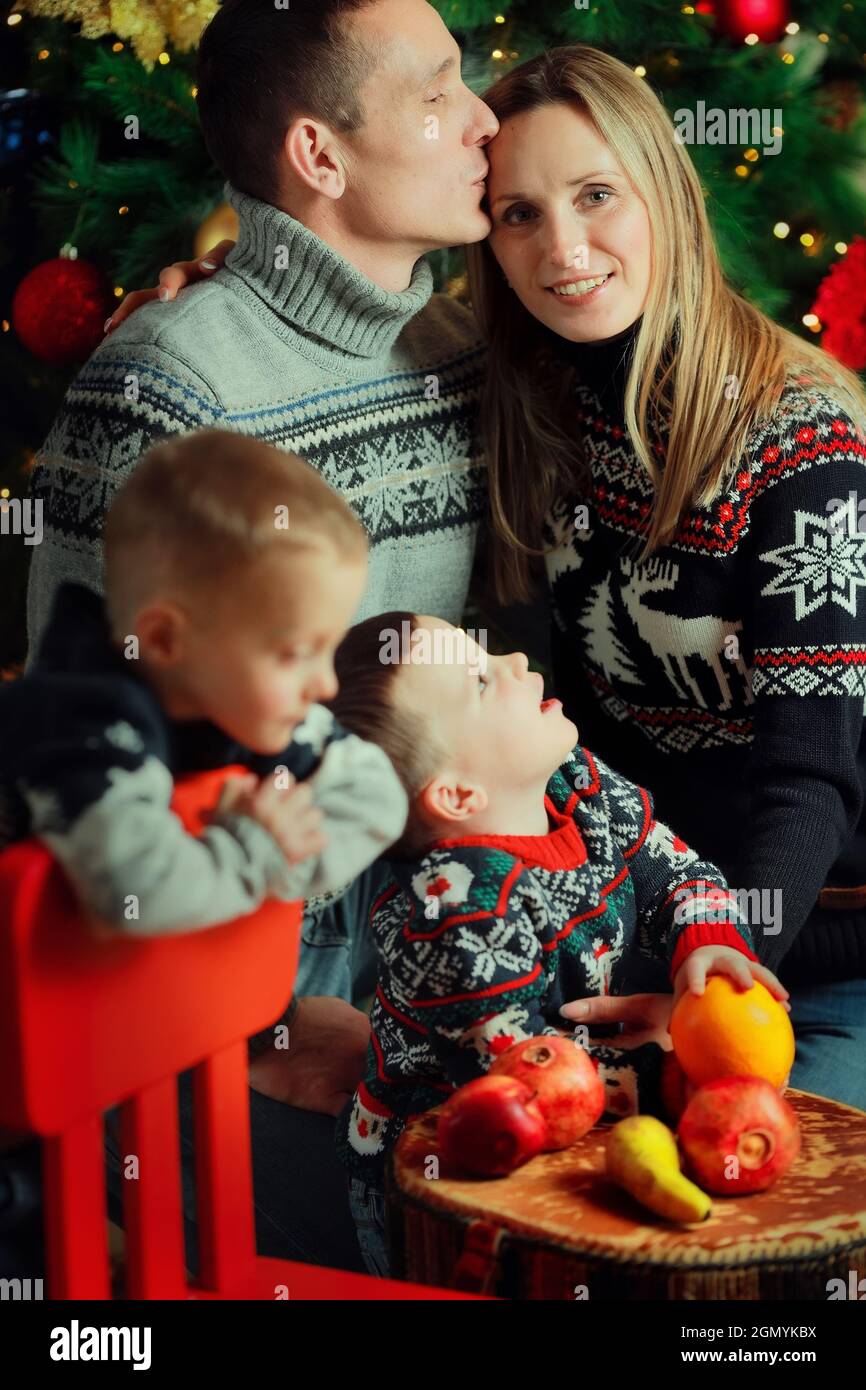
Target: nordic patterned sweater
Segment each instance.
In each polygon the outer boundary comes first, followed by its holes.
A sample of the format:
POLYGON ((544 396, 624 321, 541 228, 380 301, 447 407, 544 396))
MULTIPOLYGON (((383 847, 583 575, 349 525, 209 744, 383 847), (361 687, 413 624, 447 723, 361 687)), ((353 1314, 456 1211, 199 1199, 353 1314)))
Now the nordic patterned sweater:
POLYGON ((145 450, 162 437, 211 426, 238 431, 300 454, 342 495, 363 522, 371 542, 368 586, 357 619, 396 608, 430 612, 460 623, 471 571, 477 526, 485 510, 486 476, 475 429, 485 354, 469 310, 445 295, 432 295, 432 273, 425 259, 416 264, 410 286, 402 294, 383 291, 290 215, 226 185, 226 195, 239 214, 240 234, 222 269, 166 304, 153 302, 138 310, 102 343, 77 376, 39 454, 32 478, 32 499, 42 504, 43 541, 33 550, 28 595, 28 631, 32 655, 59 583, 70 579, 102 593, 101 529, 109 502, 145 450))
POLYGON ((314 705, 286 748, 276 755, 252 754, 207 720, 172 721, 137 670, 111 642, 103 600, 84 586, 62 584, 34 662, 23 677, 0 687, 0 847, 27 836, 39 836, 63 866, 85 908, 109 926, 132 936, 202 929, 253 912, 268 896, 288 900, 335 896, 396 839, 405 825, 407 797, 388 759, 379 748, 343 730, 325 707, 314 705), (298 780, 309 780, 328 843, 320 853, 291 867, 269 832, 252 817, 218 812, 200 836, 189 835, 170 807, 174 779, 183 774, 241 764, 262 777, 283 767, 298 780))
MULTIPOLYGON (((754 960, 748 927, 741 923, 722 875, 654 817, 652 797, 579 745, 548 783, 545 801, 551 830, 546 836, 481 836, 439 842, 418 862, 392 862, 393 877, 370 911, 379 968, 365 1078, 337 1120, 337 1147, 350 1173, 380 1185, 387 1155, 409 1117, 441 1103, 455 1088, 486 1072, 494 1058, 521 1038, 566 1032, 559 1006, 580 997, 620 993, 629 956, 636 949, 667 964, 672 978, 689 952, 708 943, 732 946, 754 960)), ((605 1086, 609 1118, 657 1108, 662 1050, 655 1042, 626 1050, 589 1038, 582 1038, 605 1086)))
MULTIPOLYGON (((588 463, 589 487, 562 500, 549 521, 547 569, 552 596, 555 687, 586 743, 653 790, 660 813, 697 851, 721 867, 751 922, 760 959, 788 984, 866 975, 866 508, 866 440, 855 422, 825 393, 789 385, 775 417, 754 429, 737 467, 714 504, 687 512, 674 539, 646 563, 636 563, 653 491, 625 432, 622 404, 634 329, 602 348, 565 348, 566 360, 576 365, 575 438, 588 463), (862 505, 851 527, 849 493, 862 505)), ((656 448, 664 467, 663 440, 656 448)))

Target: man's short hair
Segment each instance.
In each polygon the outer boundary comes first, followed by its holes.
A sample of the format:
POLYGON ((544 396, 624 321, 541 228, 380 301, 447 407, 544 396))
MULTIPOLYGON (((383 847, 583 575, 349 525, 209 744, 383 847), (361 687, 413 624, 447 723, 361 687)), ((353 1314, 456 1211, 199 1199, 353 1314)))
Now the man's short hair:
POLYGON ((345 134, 360 128, 365 120, 359 92, 379 60, 352 32, 351 17, 377 0, 290 0, 284 7, 271 0, 226 0, 202 34, 198 52, 197 105, 207 150, 225 177, 238 189, 273 205, 279 196, 278 160, 288 126, 299 114, 323 120, 345 134))

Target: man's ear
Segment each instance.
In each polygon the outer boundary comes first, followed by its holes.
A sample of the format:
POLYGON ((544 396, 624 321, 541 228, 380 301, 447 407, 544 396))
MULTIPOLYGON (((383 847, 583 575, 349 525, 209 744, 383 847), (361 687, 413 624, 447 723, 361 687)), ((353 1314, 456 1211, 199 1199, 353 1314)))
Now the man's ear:
POLYGON ((135 618, 134 633, 138 640, 138 654, 152 665, 164 668, 174 665, 182 656, 188 625, 187 617, 177 604, 168 601, 158 601, 147 605, 139 611, 135 618))
POLYGON ((335 200, 343 196, 346 185, 346 174, 343 160, 335 134, 327 124, 307 118, 298 118, 287 131, 284 143, 285 158, 294 176, 298 178, 312 191, 335 200))
POLYGON ((427 825, 451 824, 456 830, 462 822, 487 809, 488 797, 484 788, 479 784, 451 774, 442 774, 431 781, 417 796, 417 810, 427 825))

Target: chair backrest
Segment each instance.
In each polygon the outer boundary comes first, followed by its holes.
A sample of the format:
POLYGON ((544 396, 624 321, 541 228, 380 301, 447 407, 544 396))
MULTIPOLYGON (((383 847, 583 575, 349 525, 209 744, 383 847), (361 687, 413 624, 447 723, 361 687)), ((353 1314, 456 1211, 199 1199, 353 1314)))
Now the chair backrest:
MULTIPOLYGON (((181 1298, 189 1296, 184 1257, 176 1077, 193 1067, 195 1150, 200 1272, 197 1288, 224 1298, 253 1274, 256 1266, 245 1039, 276 1020, 290 999, 299 951, 301 904, 270 901, 245 918, 212 929, 146 940, 121 935, 100 939, 86 926, 63 870, 40 842, 31 840, 10 847, 0 857, 0 1127, 43 1136, 43 1178, 48 1286, 53 1298, 106 1298, 110 1294, 103 1140, 103 1111, 121 1105, 121 1153, 135 1160, 134 1180, 124 1184, 128 1297, 181 1298)), ((172 805, 190 833, 198 833, 227 776, 243 768, 226 768, 179 782, 172 805)))
MULTIPOLYGON (((270 902, 250 916, 219 928, 147 940, 125 937, 98 939, 86 928, 66 876, 41 842, 30 840, 8 848, 0 859, 0 1126, 45 1136, 59 1134, 80 1120, 107 1109, 161 1079, 172 1077, 267 1026, 277 1018, 289 999, 297 965, 301 905, 270 902)), ((223 782, 236 768, 196 776, 178 784, 173 807, 192 833, 201 828, 203 813, 214 805, 223 782)))

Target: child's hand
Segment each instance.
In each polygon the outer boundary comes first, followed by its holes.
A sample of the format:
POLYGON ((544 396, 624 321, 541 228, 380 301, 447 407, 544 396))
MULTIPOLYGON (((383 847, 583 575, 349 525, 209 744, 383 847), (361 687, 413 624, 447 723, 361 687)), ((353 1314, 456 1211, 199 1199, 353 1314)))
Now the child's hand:
POLYGON ((224 789, 218 809, 250 816, 265 828, 279 845, 289 864, 296 864, 323 850, 328 842, 321 831, 322 812, 313 803, 312 787, 307 782, 297 783, 291 776, 289 787, 278 788, 272 778, 257 779, 253 775, 230 780, 224 789))
POLYGON ((699 995, 704 993, 707 975, 724 974, 744 990, 750 989, 756 979, 760 981, 769 991, 789 1011, 788 992, 773 973, 758 963, 750 960, 740 952, 731 947, 719 945, 701 947, 691 952, 678 970, 674 982, 674 1003, 688 990, 699 995))

